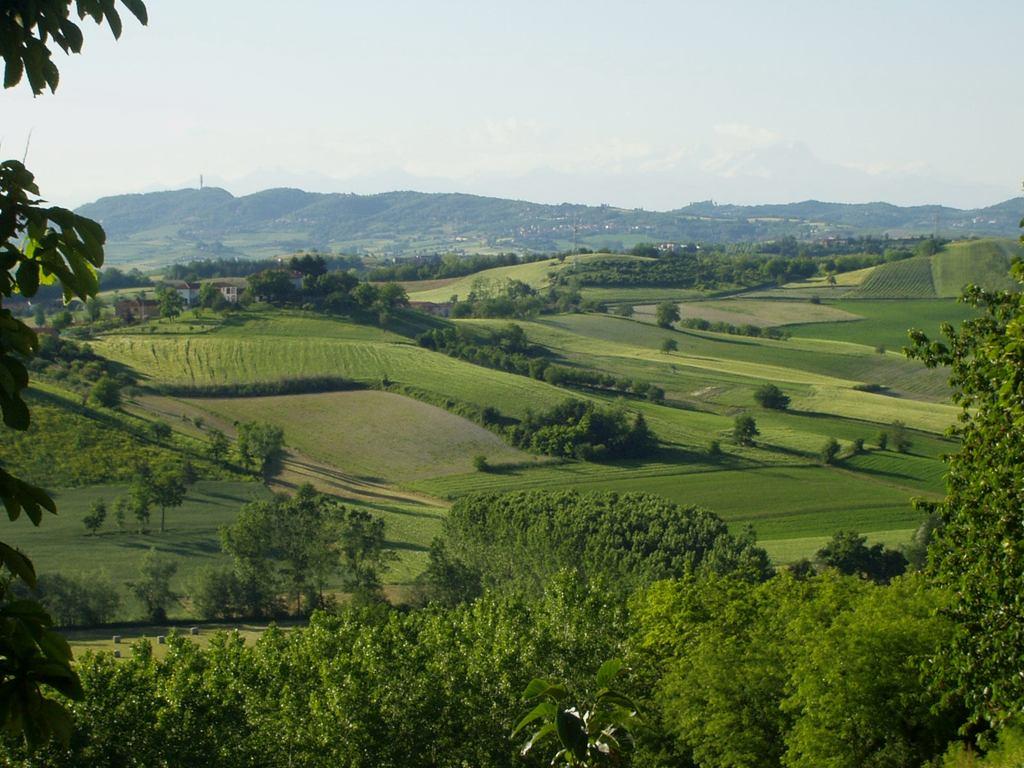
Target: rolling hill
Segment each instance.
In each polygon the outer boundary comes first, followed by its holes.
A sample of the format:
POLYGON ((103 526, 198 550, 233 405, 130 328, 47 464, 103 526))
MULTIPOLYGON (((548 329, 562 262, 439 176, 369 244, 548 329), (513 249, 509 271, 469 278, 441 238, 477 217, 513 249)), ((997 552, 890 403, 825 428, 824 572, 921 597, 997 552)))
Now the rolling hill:
POLYGON ((507 250, 552 251, 569 249, 573 242, 594 247, 627 248, 640 241, 709 242, 755 241, 791 235, 800 238, 873 233, 920 234, 939 232, 953 236, 1007 236, 1016 232, 1024 200, 1014 199, 985 209, 963 210, 939 206, 899 207, 883 203, 841 204, 810 201, 786 205, 740 206, 697 203, 666 212, 566 204, 550 205, 469 195, 398 192, 370 195, 310 193, 295 189, 273 189, 237 198, 221 188, 204 188, 107 197, 81 207, 78 211, 101 222, 109 235, 108 256, 111 263, 139 262, 151 265, 211 256, 266 257, 307 247, 395 255, 455 250, 482 252, 507 250))

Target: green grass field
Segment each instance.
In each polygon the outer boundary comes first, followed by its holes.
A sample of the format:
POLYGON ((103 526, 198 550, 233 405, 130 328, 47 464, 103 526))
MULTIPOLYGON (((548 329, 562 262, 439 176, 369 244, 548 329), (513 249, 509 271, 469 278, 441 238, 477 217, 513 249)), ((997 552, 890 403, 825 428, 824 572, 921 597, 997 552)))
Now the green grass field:
POLYGON ((464 300, 471 292, 484 289, 489 285, 498 285, 508 280, 518 280, 536 289, 546 287, 550 282, 550 277, 553 273, 565 271, 571 274, 577 264, 582 264, 596 260, 635 260, 644 258, 618 254, 597 253, 570 256, 563 260, 551 259, 503 267, 497 267, 451 280, 437 280, 423 281, 422 288, 415 282, 403 282, 411 301, 446 302, 455 294, 464 300))
MULTIPOLYGON (((152 512, 149 533, 138 533, 135 519, 126 520, 124 529, 118 529, 111 512, 99 534, 89 535, 81 521, 93 502, 102 498, 110 507, 116 499, 129 493, 127 484, 99 485, 54 493, 59 515, 47 515, 39 528, 22 519, 7 527, 4 541, 29 553, 39 574, 54 573, 107 577, 125 596, 124 619, 139 618, 142 610, 130 599, 125 585, 136 577, 143 556, 152 548, 179 566, 171 587, 184 594, 195 575, 205 567, 230 565, 230 559, 220 551, 219 529, 233 522, 241 506, 254 499, 268 498, 270 494, 262 484, 252 481, 199 481, 190 490, 183 507, 166 511, 167 530, 159 534, 159 509, 152 512)), ((384 519, 388 544, 399 558, 383 576, 387 585, 408 585, 425 566, 430 542, 439 532, 444 510, 420 504, 377 503, 345 499, 346 504, 366 509, 384 519)), ((170 614, 172 618, 189 616, 186 606, 177 603, 170 614)))
POLYGON ((873 347, 880 345, 897 352, 909 344, 908 331, 912 328, 920 328, 933 338, 938 337, 940 325, 946 321, 955 325, 975 315, 974 309, 953 299, 888 301, 882 300, 851 300, 828 301, 831 306, 862 316, 860 321, 837 324, 814 324, 790 326, 788 330, 796 337, 848 342, 873 347))
POLYGON ((475 455, 485 455, 492 464, 517 463, 538 459, 509 446, 495 434, 465 419, 433 406, 389 392, 371 391, 354 391, 273 397, 194 399, 191 403, 230 421, 262 420, 282 426, 286 444, 345 473, 371 480, 398 484, 429 477, 469 472, 475 455))
POLYGON ((480 367, 421 348, 404 337, 369 326, 302 313, 273 314, 264 311, 240 317, 225 325, 165 324, 159 333, 111 333, 92 343, 96 352, 136 370, 147 382, 183 385, 228 384, 274 381, 286 378, 337 376, 365 383, 377 383, 386 378, 398 384, 412 386, 449 398, 481 406, 499 404, 503 413, 522 415, 529 406, 535 408, 556 403, 565 397, 558 389, 539 381, 480 367))
MULTIPOLYGON (((758 325, 786 324, 795 337, 781 341, 685 330, 664 330, 644 321, 599 314, 547 316, 519 322, 532 342, 546 346, 553 361, 664 387, 666 406, 628 397, 622 404, 643 414, 664 445, 659 455, 648 460, 605 465, 580 462, 541 462, 509 447, 494 434, 448 412, 399 395, 375 390, 259 398, 140 400, 141 415, 179 406, 229 430, 233 422, 260 418, 282 425, 292 456, 277 486, 287 488, 307 479, 381 515, 400 559, 385 580, 400 587, 412 581, 425 565, 429 543, 439 530, 446 508, 438 501, 481 490, 573 488, 652 492, 710 508, 737 530, 749 524, 780 563, 810 555, 839 528, 859 530, 891 544, 906 540, 921 516, 909 505, 913 496, 937 498, 942 491, 942 454, 956 449, 942 434, 957 412, 948 403, 944 371, 930 370, 893 352, 877 354, 877 344, 898 349, 911 323, 933 332, 942 320, 962 320, 971 311, 950 300, 827 300, 823 302, 736 299, 685 303, 699 316, 709 308, 758 325), (913 428, 913 449, 908 455, 873 449, 878 432, 898 418, 913 428), (789 412, 767 411, 754 406, 753 389, 765 382, 777 383, 793 399, 789 412), (816 455, 831 436, 848 452, 855 439, 863 439, 870 449, 833 467, 820 466, 816 455), (756 448, 739 448, 730 439, 734 416, 745 411, 755 416, 761 433, 756 448), (472 456, 487 455, 496 471, 472 472, 472 456), (726 455, 712 458, 706 450, 711 439, 720 441, 726 455), (677 340, 680 349, 669 354, 659 351, 665 338, 677 340), (854 389, 863 383, 877 386, 882 394, 854 389)), ((409 340, 419 324, 442 321, 409 316, 387 330, 310 313, 256 308, 228 317, 189 317, 108 334, 91 343, 96 351, 136 370, 146 383, 230 384, 312 376, 339 376, 375 385, 385 378, 441 401, 494 407, 515 417, 575 396, 612 404, 622 399, 614 393, 568 391, 525 377, 479 367, 420 347, 409 340)), ((226 511, 207 514, 208 528, 191 536, 196 548, 212 544, 226 511)), ((52 544, 55 553, 78 545, 86 537, 78 519, 74 536, 52 544)), ((505 320, 460 320, 467 327, 501 327, 505 320)))
MULTIPOLYGON (((749 324, 762 327, 773 327, 801 323, 832 323, 859 320, 857 314, 825 304, 815 304, 808 301, 796 301, 745 299, 739 298, 679 302, 678 307, 682 318, 699 318, 714 322, 724 322, 739 326, 749 324)), ((635 308, 636 318, 648 322, 654 322, 656 306, 652 305, 640 305, 635 308)))
POLYGON ((166 516, 167 531, 158 534, 159 510, 153 510, 148 534, 138 533, 135 519, 127 519, 123 530, 117 528, 111 507, 117 498, 127 495, 129 487, 123 484, 106 484, 55 492, 54 497, 59 510, 56 516, 46 515, 38 528, 23 520, 7 526, 4 541, 29 553, 39 573, 55 572, 85 576, 92 574, 106 575, 119 587, 135 578, 143 556, 151 547, 179 565, 173 583, 176 589, 183 589, 196 572, 206 566, 228 564, 228 558, 220 553, 218 528, 232 522, 241 506, 252 499, 266 498, 269 494, 261 484, 250 481, 198 481, 190 490, 183 507, 168 510, 166 516), (97 535, 88 535, 82 521, 92 502, 102 499, 108 504, 108 518, 97 535))
POLYGON ((991 290, 1013 290, 1018 287, 1008 274, 1013 259, 1024 254, 1019 244, 1015 241, 987 239, 950 244, 939 253, 932 257, 932 271, 936 294, 941 297, 958 297, 968 283, 974 283, 991 290))

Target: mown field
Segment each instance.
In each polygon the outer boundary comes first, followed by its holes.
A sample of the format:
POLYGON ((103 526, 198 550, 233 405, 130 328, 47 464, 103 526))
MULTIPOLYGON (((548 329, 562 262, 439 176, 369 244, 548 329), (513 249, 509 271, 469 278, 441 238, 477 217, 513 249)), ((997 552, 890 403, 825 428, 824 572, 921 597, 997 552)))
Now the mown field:
POLYGON ((933 338, 938 338, 941 324, 946 321, 956 325, 976 314, 974 309, 953 299, 911 300, 892 301, 840 299, 826 303, 839 309, 859 315, 862 319, 858 321, 838 324, 818 323, 791 326, 787 328, 793 335, 802 338, 847 342, 873 347, 881 345, 896 353, 909 344, 907 331, 917 327, 933 338))
POLYGON ((271 397, 192 399, 191 403, 208 412, 232 421, 266 421, 282 427, 287 444, 346 473, 367 480, 399 484, 419 479, 471 471, 473 456, 484 455, 491 463, 504 464, 535 461, 539 459, 509 446, 494 433, 472 422, 434 406, 392 393, 376 391, 354 391, 271 397))
MULTIPOLYGON (((736 298, 732 299, 689 301, 679 302, 677 306, 683 319, 694 318, 704 319, 713 322, 722 322, 740 326, 748 324, 763 327, 774 327, 800 323, 829 323, 859 320, 856 314, 823 303, 817 304, 805 301, 764 300, 736 298)), ((636 318, 653 323, 656 309, 655 305, 646 304, 635 307, 636 318)))

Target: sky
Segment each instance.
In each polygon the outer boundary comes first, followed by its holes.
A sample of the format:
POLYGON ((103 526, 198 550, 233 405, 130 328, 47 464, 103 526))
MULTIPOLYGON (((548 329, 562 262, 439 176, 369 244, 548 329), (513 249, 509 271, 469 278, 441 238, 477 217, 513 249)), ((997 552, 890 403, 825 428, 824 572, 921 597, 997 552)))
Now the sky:
POLYGON ((56 94, 33 98, 26 84, 0 93, 1 154, 21 158, 31 131, 27 160, 48 200, 74 206, 105 195, 198 186, 199 178, 239 195, 278 185, 323 192, 456 191, 553 203, 574 202, 665 210, 708 199, 724 203, 778 203, 809 199, 980 207, 1017 196, 1024 176, 1024 104, 1017 64, 1024 3, 1008 0, 969 3, 944 0, 708 1, 413 0, 148 0, 149 27, 127 20, 121 40, 85 21, 86 44, 82 56, 55 55, 62 79, 56 94))

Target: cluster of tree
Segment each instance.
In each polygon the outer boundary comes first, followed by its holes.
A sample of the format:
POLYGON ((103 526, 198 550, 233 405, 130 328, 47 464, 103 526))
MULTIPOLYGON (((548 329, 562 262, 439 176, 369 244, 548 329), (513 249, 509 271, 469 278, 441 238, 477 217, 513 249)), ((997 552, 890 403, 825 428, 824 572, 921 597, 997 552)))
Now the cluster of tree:
POLYGON ((763 327, 750 324, 746 324, 739 326, 721 321, 711 321, 701 318, 686 318, 678 321, 681 326, 692 329, 734 335, 740 335, 755 338, 764 338, 778 340, 784 340, 790 338, 790 334, 782 329, 775 327, 763 327))
POLYGON ((137 268, 126 271, 113 267, 101 269, 98 276, 102 290, 121 290, 137 288, 151 288, 154 282, 137 268))
POLYGON ((279 305, 297 304, 336 313, 354 315, 373 315, 382 324, 386 323, 395 310, 408 305, 408 297, 404 288, 395 283, 375 284, 360 281, 351 273, 338 271, 328 272, 318 272, 318 265, 314 264, 313 271, 302 273, 301 285, 292 270, 275 269, 267 270, 249 276, 247 293, 249 298, 260 300, 279 305))
POLYGON ((344 506, 334 498, 304 485, 292 496, 279 495, 269 501, 250 502, 241 509, 235 522, 221 531, 222 549, 233 558, 233 569, 207 571, 193 588, 192 599, 200 614, 212 618, 305 615, 314 609, 334 605, 327 587, 335 582, 358 600, 374 602, 382 599, 380 576, 394 555, 386 546, 383 520, 363 510, 344 506))
POLYGON ((637 458, 649 455, 657 448, 657 440, 641 413, 631 414, 621 407, 604 408, 590 402, 571 398, 546 410, 528 413, 519 423, 509 427, 507 433, 512 443, 525 449, 553 456, 574 457, 586 460, 600 460, 618 458, 637 458))
MULTIPOLYGON (((204 279, 232 277, 247 277, 262 271, 286 268, 304 272, 319 269, 321 274, 330 271, 362 270, 363 266, 362 259, 354 256, 326 256, 316 253, 310 254, 296 254, 288 259, 267 259, 259 260, 237 259, 216 259, 198 260, 170 265, 164 272, 164 279, 184 280, 194 282, 204 279)), ((111 287, 104 281, 104 288, 111 287)))
POLYGON ((637 765, 697 765, 713 768, 742 765, 758 768, 837 766, 921 766, 941 755, 956 737, 964 712, 956 694, 945 697, 922 679, 921 669, 952 640, 955 627, 943 611, 949 596, 928 586, 921 577, 906 577, 885 588, 831 571, 808 579, 782 575, 759 584, 731 579, 660 581, 634 602, 633 620, 642 629, 633 659, 638 668, 652 671, 650 699, 661 740, 640 744, 637 765))
POLYGON ((40 602, 53 619, 56 625, 62 627, 91 627, 109 623, 115 619, 123 603, 120 593, 106 574, 92 572, 88 576, 55 573, 39 574, 34 590, 30 590, 23 584, 15 585, 14 593, 22 599, 35 598, 40 602))
POLYGON ((782 283, 805 279, 819 273, 819 263, 809 258, 794 258, 757 254, 731 254, 719 249, 703 249, 699 251, 658 251, 655 258, 643 260, 599 259, 576 265, 573 269, 559 273, 558 280, 571 280, 582 286, 635 286, 697 288, 740 287, 782 283))
POLYGON ((513 323, 501 329, 482 331, 461 326, 448 326, 429 330, 417 336, 416 341, 420 346, 487 367, 542 379, 544 369, 549 363, 544 358, 548 352, 543 346, 530 344, 522 327, 513 323))
POLYGON ((542 380, 557 386, 628 393, 654 401, 664 400, 664 389, 647 382, 618 378, 591 370, 554 364, 547 358, 548 350, 542 346, 530 344, 523 329, 515 324, 509 324, 506 328, 483 332, 461 326, 438 328, 420 334, 416 339, 420 346, 447 354, 476 364, 542 380))
POLYGON ((870 235, 808 241, 800 240, 790 235, 756 245, 757 249, 764 253, 793 257, 829 258, 840 259, 848 256, 853 258, 882 256, 888 253, 912 253, 919 249, 935 248, 932 253, 945 244, 945 240, 927 236, 895 238, 885 235, 880 236, 870 235))
POLYGON ((603 310, 602 303, 584 300, 578 288, 573 285, 563 283, 539 290, 519 280, 509 279, 499 282, 478 280, 474 283, 472 291, 464 298, 454 296, 451 311, 451 317, 486 317, 527 319, 542 314, 575 312, 591 310, 598 311, 603 310))
POLYGON ((877 238, 867 238, 827 243, 807 243, 788 237, 774 242, 758 244, 756 250, 727 248, 722 246, 684 246, 667 249, 644 243, 631 249, 630 254, 648 257, 644 260, 597 259, 564 271, 556 279, 573 281, 582 286, 639 286, 696 288, 749 287, 798 281, 820 274, 833 274, 920 255, 932 255, 944 246, 944 241, 931 238, 894 241, 877 238))
POLYGON ((627 394, 647 399, 653 402, 663 402, 665 394, 663 388, 645 381, 614 377, 608 374, 588 369, 552 364, 546 364, 538 377, 553 385, 627 394))
POLYGON ((99 381, 106 379, 119 388, 133 385, 137 382, 130 370, 94 353, 88 345, 75 342, 58 336, 48 335, 40 337, 36 356, 29 362, 28 369, 60 383, 65 387, 83 394, 94 389, 99 381))
MULTIPOLYGON (((157 465, 139 464, 127 495, 117 499, 113 506, 113 515, 119 531, 124 529, 127 517, 135 518, 138 532, 148 533, 153 508, 160 509, 159 532, 166 532, 166 510, 180 507, 184 502, 189 489, 196 479, 195 470, 189 462, 179 463, 168 462, 157 465)), ((100 502, 92 507, 83 522, 90 533, 95 533, 103 524, 107 515, 106 503, 100 502)), ((160 430, 163 439, 169 437, 160 430)), ((168 433, 170 428, 164 425, 168 433)))
POLYGON ((229 384, 200 384, 190 385, 160 384, 153 388, 165 395, 176 397, 227 398, 246 397, 259 397, 346 391, 366 388, 363 383, 337 376, 308 376, 306 377, 290 377, 272 380, 229 384))
MULTIPOLYGON (((832 568, 844 574, 870 580, 879 584, 888 584, 892 579, 905 573, 909 564, 908 560, 901 551, 889 548, 880 543, 868 546, 866 537, 853 531, 841 531, 836 533, 828 543, 816 553, 815 562, 819 567, 832 568)), ((805 572, 807 561, 801 561, 789 567, 797 574, 805 572)))
MULTIPOLYGON (((930 659, 943 653, 955 636, 955 626, 944 610, 950 598, 914 575, 883 586, 832 571, 800 578, 785 573, 762 581, 728 569, 723 574, 701 565, 693 574, 640 587, 627 601, 601 578, 563 572, 547 579, 545 591, 489 590, 473 602, 408 612, 382 606, 348 606, 314 614, 307 629, 269 629, 253 644, 230 632, 215 637, 204 650, 184 637, 171 636, 167 655, 158 659, 147 644, 135 646, 129 658, 115 661, 109 654, 90 655, 79 661, 86 697, 73 705, 74 731, 66 747, 52 742, 30 756, 10 742, 7 756, 12 765, 93 766, 203 765, 406 766, 505 768, 550 763, 545 754, 520 755, 528 736, 510 736, 527 711, 526 688, 538 676, 565 682, 565 691, 594 690, 593 677, 604 659, 622 657, 626 666, 617 686, 639 710, 643 726, 635 731, 631 764, 660 768, 675 766, 778 768, 782 766, 919 766, 939 759, 956 737, 965 712, 956 693, 944 698, 920 675, 930 659)), ((616 566, 595 547, 585 551, 593 572, 616 566)), ((687 563, 685 552, 675 564, 664 560, 648 574, 687 563)), ((647 570, 642 557, 625 556, 623 563, 647 570)), ((610 520, 609 540, 622 541, 610 520)), ((566 520, 561 530, 573 531, 574 521, 566 520)))
POLYGON ((520 256, 514 253, 503 253, 492 255, 483 255, 479 254, 465 255, 453 254, 417 256, 391 265, 374 268, 368 272, 367 279, 373 281, 414 281, 453 278, 477 273, 489 269, 531 262, 548 258, 543 255, 526 255, 520 256))
POLYGON ((790 397, 783 392, 776 384, 766 383, 756 388, 753 394, 754 401, 763 408, 777 410, 786 410, 790 403, 790 397))
POLYGON ((458 499, 445 519, 440 537, 432 545, 428 567, 421 580, 426 599, 451 605, 470 600, 491 589, 512 589, 537 596, 559 571, 572 570, 585 580, 613 584, 625 595, 637 587, 662 579, 709 574, 733 573, 760 582, 774 573, 765 551, 754 545, 752 532, 733 537, 720 517, 697 507, 682 507, 651 494, 565 491, 557 492, 532 491, 501 494, 478 494, 458 499))

